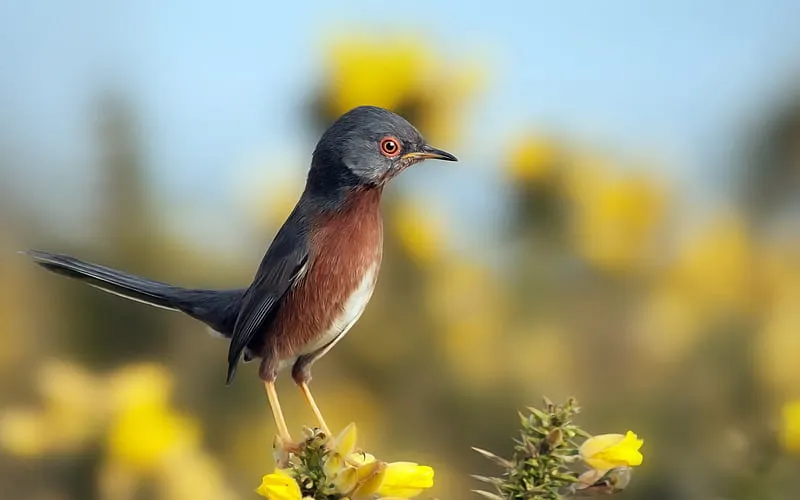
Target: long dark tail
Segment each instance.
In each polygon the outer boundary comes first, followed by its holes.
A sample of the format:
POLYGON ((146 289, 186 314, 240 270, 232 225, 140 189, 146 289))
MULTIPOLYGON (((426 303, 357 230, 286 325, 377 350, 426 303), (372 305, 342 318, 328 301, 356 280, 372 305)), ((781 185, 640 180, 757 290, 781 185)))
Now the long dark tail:
POLYGON ((231 337, 244 289, 222 290, 187 289, 147 279, 99 265, 84 262, 69 256, 32 250, 23 252, 32 257, 37 264, 52 272, 80 280, 107 292, 157 307, 183 312, 207 325, 224 336, 231 337))

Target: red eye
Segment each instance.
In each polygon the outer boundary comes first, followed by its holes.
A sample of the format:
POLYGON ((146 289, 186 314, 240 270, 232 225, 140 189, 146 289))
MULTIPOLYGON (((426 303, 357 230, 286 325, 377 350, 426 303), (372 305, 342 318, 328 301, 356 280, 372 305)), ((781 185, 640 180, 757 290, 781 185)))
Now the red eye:
POLYGON ((391 136, 383 138, 380 142, 380 150, 383 155, 389 157, 393 157, 399 154, 401 147, 398 140, 391 136))

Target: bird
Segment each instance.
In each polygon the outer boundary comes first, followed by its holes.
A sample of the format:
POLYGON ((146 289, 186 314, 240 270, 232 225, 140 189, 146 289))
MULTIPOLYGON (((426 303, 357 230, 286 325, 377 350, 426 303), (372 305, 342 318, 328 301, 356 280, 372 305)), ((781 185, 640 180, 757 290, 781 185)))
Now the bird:
POLYGON ((274 386, 279 373, 291 367, 291 375, 311 409, 322 432, 330 436, 330 430, 309 388, 312 365, 334 347, 361 317, 373 293, 382 261, 383 227, 380 204, 385 185, 407 168, 427 159, 458 161, 455 155, 429 145, 418 130, 404 118, 389 110, 373 106, 359 106, 341 115, 321 136, 312 154, 304 189, 294 208, 273 239, 247 288, 220 290, 185 288, 145 278, 62 254, 33 250, 25 251, 35 263, 50 271, 77 279, 104 291, 153 306, 185 313, 229 340, 226 385, 232 384, 239 363, 260 359, 258 374, 263 383, 278 433, 277 437, 285 451, 298 444, 293 442, 274 386))

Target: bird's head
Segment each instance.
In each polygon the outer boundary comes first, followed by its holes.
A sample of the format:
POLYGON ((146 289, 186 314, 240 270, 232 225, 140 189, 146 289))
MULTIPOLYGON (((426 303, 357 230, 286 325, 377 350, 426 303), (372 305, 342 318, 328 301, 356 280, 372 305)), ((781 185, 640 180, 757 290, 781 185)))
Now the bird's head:
POLYGON ((414 126, 400 116, 388 110, 371 106, 362 106, 353 109, 343 115, 324 133, 315 150, 311 173, 322 177, 341 176, 350 177, 360 184, 371 185, 382 185, 408 167, 423 160, 430 159, 457 161, 456 157, 445 151, 429 146, 414 126))

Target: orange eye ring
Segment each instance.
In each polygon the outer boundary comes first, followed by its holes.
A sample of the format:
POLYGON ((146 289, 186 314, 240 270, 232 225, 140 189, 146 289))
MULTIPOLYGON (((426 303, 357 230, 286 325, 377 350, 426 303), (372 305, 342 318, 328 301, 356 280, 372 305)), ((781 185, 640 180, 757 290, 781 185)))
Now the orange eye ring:
POLYGON ((385 156, 391 158, 395 157, 400 154, 402 148, 399 141, 395 137, 391 136, 387 136, 382 139, 379 144, 380 152, 385 156))

